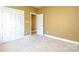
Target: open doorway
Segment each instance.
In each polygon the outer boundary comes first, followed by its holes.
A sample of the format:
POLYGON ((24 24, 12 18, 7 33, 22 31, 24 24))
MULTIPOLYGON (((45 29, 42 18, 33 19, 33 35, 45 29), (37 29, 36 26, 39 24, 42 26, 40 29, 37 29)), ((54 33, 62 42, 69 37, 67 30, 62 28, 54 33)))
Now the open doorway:
POLYGON ((36 34, 36 15, 32 14, 31 15, 31 34, 36 34))
POLYGON ((42 35, 42 37, 44 33, 43 32, 43 26, 44 28, 43 21, 43 14, 39 14, 33 13, 31 11, 30 16, 30 35, 37 34, 38 35, 42 35))
POLYGON ((30 33, 31 35, 36 34, 36 16, 38 16, 34 13, 30 13, 30 33))

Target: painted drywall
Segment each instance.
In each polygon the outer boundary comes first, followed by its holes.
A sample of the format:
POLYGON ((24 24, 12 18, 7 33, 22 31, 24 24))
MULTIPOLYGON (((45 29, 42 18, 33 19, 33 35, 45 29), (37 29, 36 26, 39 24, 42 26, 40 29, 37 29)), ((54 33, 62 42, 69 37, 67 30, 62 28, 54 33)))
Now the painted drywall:
POLYGON ((26 34, 26 31, 28 35, 30 32, 30 12, 37 13, 38 11, 39 10, 30 6, 6 6, 8 7, 17 9, 22 10, 25 12, 24 18, 25 16, 24 23, 25 23, 24 26, 25 30, 24 30, 26 34))
POLYGON ((65 38, 70 40, 79 41, 79 7, 75 7, 74 5, 74 7, 70 6, 49 6, 51 7, 48 6, 40 9, 39 8, 39 13, 43 13, 44 15, 44 33, 46 34, 55 36, 65 38))
POLYGON ((77 41, 79 41, 79 7, 77 6, 78 7, 73 6, 75 7, 69 6, 50 6, 49 8, 49 6, 42 8, 41 7, 38 12, 38 9, 28 6, 11 6, 11 8, 15 8, 18 9, 26 11, 25 12, 25 33, 26 31, 29 35, 30 31, 30 11, 36 13, 43 13, 44 15, 44 33, 47 34, 59 37, 61 37, 72 40, 77 41))
POLYGON ((31 17, 32 21, 31 19, 32 23, 31 21, 32 25, 32 31, 35 32, 36 32, 36 15, 31 14, 33 15, 31 15, 32 19, 31 17))

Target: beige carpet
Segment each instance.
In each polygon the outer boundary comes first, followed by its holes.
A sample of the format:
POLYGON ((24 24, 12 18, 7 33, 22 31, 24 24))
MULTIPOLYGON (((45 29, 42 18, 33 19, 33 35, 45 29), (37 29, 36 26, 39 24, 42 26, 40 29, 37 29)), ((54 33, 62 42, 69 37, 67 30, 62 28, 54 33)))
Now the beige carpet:
POLYGON ((44 37, 37 35, 33 35, 28 37, 27 36, 21 39, 15 40, 16 41, 11 41, 6 43, 0 44, 0 51, 3 52, 1 51, 8 52, 75 52, 79 51, 79 45, 69 43, 58 40, 49 38, 48 37, 44 37))

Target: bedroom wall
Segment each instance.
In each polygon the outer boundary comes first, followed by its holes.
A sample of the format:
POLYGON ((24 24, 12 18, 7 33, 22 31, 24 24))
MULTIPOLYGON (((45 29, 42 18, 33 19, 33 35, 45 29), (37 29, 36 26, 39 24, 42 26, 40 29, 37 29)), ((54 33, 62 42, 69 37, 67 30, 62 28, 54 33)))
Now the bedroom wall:
POLYGON ((44 33, 50 35, 64 38, 75 41, 79 41, 79 7, 75 7, 74 5, 74 7, 70 6, 49 6, 51 7, 48 6, 40 9, 39 8, 39 13, 43 13, 44 15, 44 33))
POLYGON ((36 13, 43 13, 44 15, 44 33, 50 35, 64 38, 75 41, 79 41, 79 7, 77 6, 78 7, 74 6, 75 7, 69 6, 47 6, 39 9, 39 12, 38 9, 34 8, 30 6, 18 6, 14 7, 16 6, 11 6, 11 8, 15 8, 18 9, 26 11, 25 12, 25 33, 26 31, 29 35, 30 29, 30 22, 29 24, 30 18, 30 11, 36 13))

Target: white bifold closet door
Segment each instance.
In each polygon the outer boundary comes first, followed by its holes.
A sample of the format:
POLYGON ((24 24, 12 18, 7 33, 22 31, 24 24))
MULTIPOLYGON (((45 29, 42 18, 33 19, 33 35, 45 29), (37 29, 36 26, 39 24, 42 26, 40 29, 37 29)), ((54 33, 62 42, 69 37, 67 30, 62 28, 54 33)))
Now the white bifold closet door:
POLYGON ((24 35, 24 20, 23 22, 24 18, 24 12, 19 10, 14 9, 6 7, 4 7, 3 10, 3 41, 5 42, 14 40, 22 38, 24 35))
POLYGON ((11 25, 15 25, 16 24, 12 23, 13 19, 12 18, 13 14, 9 8, 4 7, 3 10, 3 41, 5 42, 10 41, 15 39, 15 35, 14 37, 15 33, 14 35, 15 32, 12 31, 14 31, 14 27, 11 25))
POLYGON ((19 39, 23 37, 24 33, 24 12, 20 10, 17 10, 16 14, 15 12, 15 25, 16 23, 15 29, 15 33, 16 39, 19 39))

